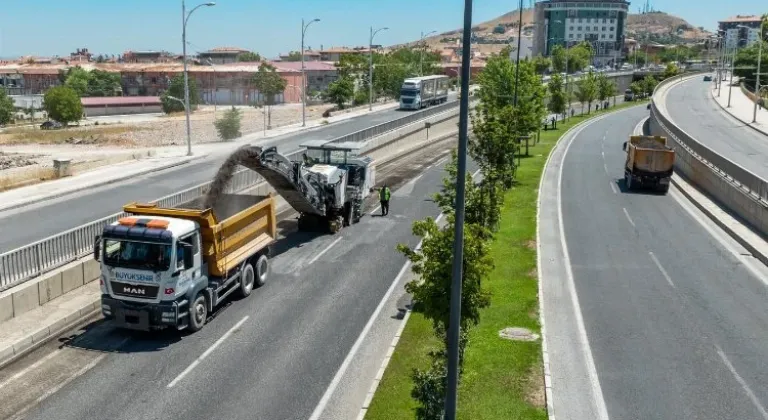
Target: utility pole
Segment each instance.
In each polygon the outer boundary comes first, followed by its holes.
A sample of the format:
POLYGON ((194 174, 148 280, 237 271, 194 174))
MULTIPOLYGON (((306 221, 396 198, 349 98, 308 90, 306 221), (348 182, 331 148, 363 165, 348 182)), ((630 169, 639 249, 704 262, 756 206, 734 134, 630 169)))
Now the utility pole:
POLYGON ((450 294, 450 311, 448 331, 448 363, 445 408, 445 420, 456 420, 459 365, 459 355, 463 260, 466 178, 469 107, 470 50, 472 19, 472 0, 465 0, 462 61, 462 69, 460 103, 459 138, 456 189, 455 220, 452 271, 452 282, 450 294))

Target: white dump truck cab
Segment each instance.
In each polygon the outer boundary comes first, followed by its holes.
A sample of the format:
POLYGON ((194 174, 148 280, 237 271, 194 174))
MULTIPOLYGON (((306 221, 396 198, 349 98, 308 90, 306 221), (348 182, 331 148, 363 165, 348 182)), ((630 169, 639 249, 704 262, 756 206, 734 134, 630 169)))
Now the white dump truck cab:
POLYGON ((94 257, 100 261, 101 272, 102 314, 117 323, 119 327, 147 330, 152 326, 167 326, 186 327, 184 319, 193 296, 206 286, 207 280, 204 275, 199 225, 194 221, 164 217, 131 216, 122 218, 104 228, 101 236, 97 237, 94 249, 94 257))

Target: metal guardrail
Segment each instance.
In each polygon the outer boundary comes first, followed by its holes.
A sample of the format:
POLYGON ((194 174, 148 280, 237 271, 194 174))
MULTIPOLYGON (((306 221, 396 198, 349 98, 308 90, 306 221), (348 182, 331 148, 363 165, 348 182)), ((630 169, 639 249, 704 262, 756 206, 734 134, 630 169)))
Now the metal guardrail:
MULTIPOLYGON (((16 249, 0 254, 0 292, 8 289, 88 255, 92 251, 94 237, 102 231, 104 226, 112 223, 126 215, 122 211, 16 249)), ((421 110, 391 121, 332 140, 332 142, 351 141, 350 137, 360 141, 372 138, 412 123, 446 111, 459 106, 457 101, 421 110)), ((207 182, 177 193, 152 201, 164 207, 175 206, 206 194, 212 182, 207 182)), ((233 177, 228 188, 228 193, 239 192, 253 188, 264 182, 263 178, 251 170, 241 168, 233 177)), ((301 150, 297 150, 286 156, 292 159, 299 159, 301 150)))
MULTIPOLYGON (((721 155, 704 145, 680 128, 663 113, 659 111, 654 99, 652 103, 652 112, 660 126, 672 139, 678 143, 688 152, 715 171, 752 196, 768 205, 768 182, 735 162, 721 155)), ((676 81, 677 77, 665 80, 656 87, 653 94, 654 98, 660 88, 676 81)))

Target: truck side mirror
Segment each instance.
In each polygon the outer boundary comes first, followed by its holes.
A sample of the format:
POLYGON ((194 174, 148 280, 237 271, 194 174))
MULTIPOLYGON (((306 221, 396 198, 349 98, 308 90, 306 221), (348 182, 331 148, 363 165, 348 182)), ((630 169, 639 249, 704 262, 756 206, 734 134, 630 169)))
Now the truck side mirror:
POLYGON ((623 150, 626 151, 627 149, 627 142, 624 142, 622 148, 623 146, 623 150))
POLYGON ((183 253, 184 269, 191 269, 194 265, 194 261, 193 246, 190 244, 184 243, 182 245, 183 249, 183 253))
POLYGON ((99 261, 100 257, 101 240, 101 236, 100 235, 96 235, 94 240, 93 251, 94 260, 99 261))

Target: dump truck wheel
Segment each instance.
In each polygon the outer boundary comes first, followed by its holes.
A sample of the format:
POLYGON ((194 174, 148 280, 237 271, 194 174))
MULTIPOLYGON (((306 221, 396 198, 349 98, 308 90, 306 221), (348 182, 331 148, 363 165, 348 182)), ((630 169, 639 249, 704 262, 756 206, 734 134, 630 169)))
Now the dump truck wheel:
POLYGON ((633 187, 632 183, 632 179, 631 175, 627 174, 625 174, 625 184, 627 191, 631 191, 633 187))
POLYGON ((658 189, 662 194, 667 194, 669 190, 669 184, 665 184, 667 185, 660 185, 658 189))
POLYGON ((246 297, 250 295, 254 287, 255 279, 254 267, 250 264, 245 264, 241 272, 240 286, 239 293, 241 297, 246 297))
POLYGON ((196 332, 202 329, 207 319, 208 312, 207 307, 207 303, 204 295, 200 291, 196 296, 189 308, 189 329, 194 332, 196 332))
POLYGON ((266 282, 269 274, 269 263, 267 255, 262 254, 258 258, 255 265, 256 269, 255 282, 255 286, 259 287, 263 286, 266 282))

